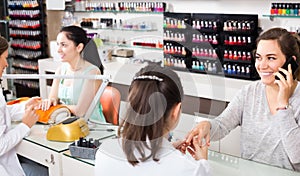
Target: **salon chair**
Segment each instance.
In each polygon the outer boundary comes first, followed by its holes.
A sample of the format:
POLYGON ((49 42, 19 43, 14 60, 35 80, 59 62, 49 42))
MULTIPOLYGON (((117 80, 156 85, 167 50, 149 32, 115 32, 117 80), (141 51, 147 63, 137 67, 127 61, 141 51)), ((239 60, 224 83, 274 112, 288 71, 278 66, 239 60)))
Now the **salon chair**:
POLYGON ((119 121, 119 112, 121 99, 121 95, 118 89, 115 88, 111 86, 107 86, 101 96, 100 100, 105 118, 107 122, 116 125, 118 125, 119 121))

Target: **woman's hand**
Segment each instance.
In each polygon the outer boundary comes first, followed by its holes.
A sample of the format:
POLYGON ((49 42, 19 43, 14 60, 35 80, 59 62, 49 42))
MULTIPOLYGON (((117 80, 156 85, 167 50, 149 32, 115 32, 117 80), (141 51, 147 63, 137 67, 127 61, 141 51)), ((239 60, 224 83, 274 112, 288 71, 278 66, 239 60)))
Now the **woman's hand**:
POLYGON ((175 148, 181 152, 181 153, 185 154, 186 153, 187 145, 185 140, 178 140, 172 143, 172 144, 174 147, 175 148))
POLYGON ((25 109, 26 109, 31 106, 32 106, 37 109, 38 109, 38 107, 41 101, 41 98, 39 97, 34 97, 30 98, 30 99, 26 101, 25 109))
POLYGON ((36 115, 36 108, 32 105, 31 105, 27 107, 23 116, 22 121, 25 124, 30 128, 37 122, 39 117, 37 113, 36 115))
POLYGON ((203 145, 203 146, 200 144, 198 139, 196 138, 198 137, 193 137, 193 138, 191 143, 192 144, 187 147, 187 150, 195 160, 206 159, 207 161, 208 155, 208 147, 207 145, 203 145))
POLYGON ((55 98, 51 98, 49 99, 45 99, 41 101, 38 107, 38 109, 40 109, 44 111, 48 110, 50 107, 51 106, 56 106, 57 104, 57 100, 55 98))
POLYGON ((188 135, 186 141, 187 145, 191 145, 194 138, 196 137, 200 146, 210 146, 210 131, 211 125, 209 121, 202 121, 195 127, 194 128, 188 135), (202 140, 204 139, 205 140, 205 144, 203 144, 202 140))
POLYGON ((289 99, 293 93, 295 86, 294 87, 295 81, 293 78, 291 64, 288 65, 288 70, 287 70, 280 68, 279 69, 282 73, 286 75, 286 80, 283 75, 278 72, 275 73, 275 77, 276 75, 279 79, 280 80, 275 80, 275 82, 279 87, 279 92, 277 98, 278 103, 278 107, 284 107, 289 104, 289 99))

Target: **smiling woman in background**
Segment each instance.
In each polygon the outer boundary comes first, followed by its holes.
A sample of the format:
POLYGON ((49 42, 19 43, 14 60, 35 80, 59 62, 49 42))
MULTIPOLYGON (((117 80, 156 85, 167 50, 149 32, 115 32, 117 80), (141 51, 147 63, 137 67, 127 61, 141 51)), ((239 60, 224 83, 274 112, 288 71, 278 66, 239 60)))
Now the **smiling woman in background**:
MULTIPOLYGON (((257 49, 255 55, 256 60, 255 65, 257 71, 260 75, 261 79, 243 87, 230 102, 227 108, 216 118, 210 121, 201 122, 192 130, 187 139, 188 144, 195 135, 199 139, 205 138, 208 146, 211 140, 218 140, 226 136, 232 130, 239 126, 241 127, 241 156, 244 158, 276 166, 293 170, 300 171, 300 86, 297 80, 293 77, 291 65, 290 63, 287 70, 281 68, 288 59, 292 59, 299 64, 300 58, 300 42, 298 36, 290 33, 286 30, 281 28, 273 28, 266 31, 259 36, 257 40, 257 49), (275 80, 276 76, 280 80, 275 80)), ((299 69, 295 72, 294 76, 299 78, 299 69)))
MULTIPOLYGON (((86 32, 81 28, 77 26, 67 26, 62 28, 57 36, 58 51, 62 63, 60 67, 56 70, 55 74, 60 75, 100 75, 103 71, 102 65, 98 66, 95 65, 89 61, 87 61, 91 59, 85 57, 84 52, 89 46, 89 42, 93 42, 88 40, 86 32)), ((74 116, 83 117, 88 109, 101 83, 101 80, 85 79, 54 79, 52 84, 50 93, 48 99, 44 99, 40 107, 43 110, 48 110, 50 106, 62 103, 68 107, 74 116)), ((99 122, 104 122, 106 121, 102 111, 102 107, 99 99, 99 102, 94 110, 90 120, 95 120, 99 122)), ((94 53, 98 55, 98 52, 94 53)))

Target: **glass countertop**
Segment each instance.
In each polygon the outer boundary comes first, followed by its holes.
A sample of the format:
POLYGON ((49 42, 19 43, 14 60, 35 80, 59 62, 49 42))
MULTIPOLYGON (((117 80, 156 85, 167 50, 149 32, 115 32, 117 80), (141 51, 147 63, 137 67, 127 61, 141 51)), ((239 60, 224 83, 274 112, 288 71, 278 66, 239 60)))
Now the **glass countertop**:
MULTIPOLYGON (((28 141, 57 152, 61 152, 65 151, 69 149, 69 145, 73 142, 62 142, 50 141, 46 139, 47 131, 49 127, 48 125, 40 124, 35 124, 31 129, 29 136, 25 137, 24 140, 28 141)), ((111 125, 96 125, 91 128, 90 131, 89 135, 88 135, 84 138, 89 138, 100 139, 115 136, 116 133, 115 126, 111 125), (113 130, 107 130, 109 129, 115 129, 113 130), (97 129, 93 131, 92 129, 97 129)))
POLYGON ((211 166, 212 174, 212 176, 254 176, 252 175, 261 176, 269 176, 267 175, 274 176, 299 176, 300 174, 299 172, 292 171, 290 170, 272 166, 265 164, 260 163, 253 161, 248 160, 237 157, 224 154, 213 151, 209 151, 208 156, 209 162, 211 166))
MULTIPOLYGON (((299 172, 297 172, 268 165, 248 160, 233 156, 228 155, 213 151, 210 150, 208 153, 208 160, 211 168, 212 174, 212 176, 254 176, 252 175, 261 176, 266 176, 270 175, 275 176, 299 176, 300 174, 299 172)), ((80 158, 72 156, 69 150, 66 151, 62 153, 64 154, 64 155, 90 165, 94 166, 95 164, 95 160, 85 159, 80 158)))

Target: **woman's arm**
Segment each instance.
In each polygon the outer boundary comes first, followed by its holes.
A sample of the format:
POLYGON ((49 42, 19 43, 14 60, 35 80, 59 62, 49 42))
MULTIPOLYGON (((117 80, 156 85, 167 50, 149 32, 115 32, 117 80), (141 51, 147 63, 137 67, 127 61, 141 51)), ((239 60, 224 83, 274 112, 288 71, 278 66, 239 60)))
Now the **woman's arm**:
POLYGON ((29 132, 31 127, 35 124, 38 119, 38 115, 35 112, 34 106, 30 106, 25 112, 23 115, 22 119, 22 123, 19 124, 13 128, 9 128, 7 125, 6 121, 11 120, 10 117, 9 110, 4 107, 0 109, 0 156, 1 156, 9 151, 17 145, 28 133, 29 132))
POLYGON ((295 98, 294 97, 294 102, 292 104, 288 109, 284 110, 278 110, 274 118, 275 122, 275 126, 276 124, 278 128, 278 135, 281 139, 286 152, 289 158, 291 163, 296 164, 298 165, 297 169, 299 172, 300 168, 300 137, 300 112, 299 108, 300 102, 300 96, 299 96, 295 98))
POLYGON ((206 145, 210 146, 210 138, 214 141, 221 139, 226 136, 229 132, 241 124, 241 119, 243 111, 244 105, 244 92, 247 90, 241 89, 231 101, 226 108, 219 116, 214 119, 213 119, 206 121, 201 122, 194 128, 192 130, 188 135, 186 142, 190 145, 194 136, 198 136, 199 143, 200 142, 203 146, 202 141, 204 138, 206 142, 206 145))
MULTIPOLYGON (((57 78, 58 79, 53 79, 53 80, 50 91, 48 98, 49 99, 46 99, 42 100, 42 101, 38 108, 43 110, 45 111, 49 109, 51 105, 57 105, 58 103, 58 96, 59 82, 62 80, 57 78)), ((61 69, 60 67, 56 70, 55 75, 60 75, 61 73, 61 69)))
MULTIPOLYGON (((69 105, 68 107, 74 115, 81 117, 83 117, 86 113, 96 94, 102 82, 101 80, 90 79, 86 79, 83 84, 82 87, 78 101, 79 102, 75 105, 69 105)), ((89 75, 101 75, 100 70, 97 68, 94 69, 88 72, 89 75)), ((99 100, 100 102, 100 99, 99 100)))

